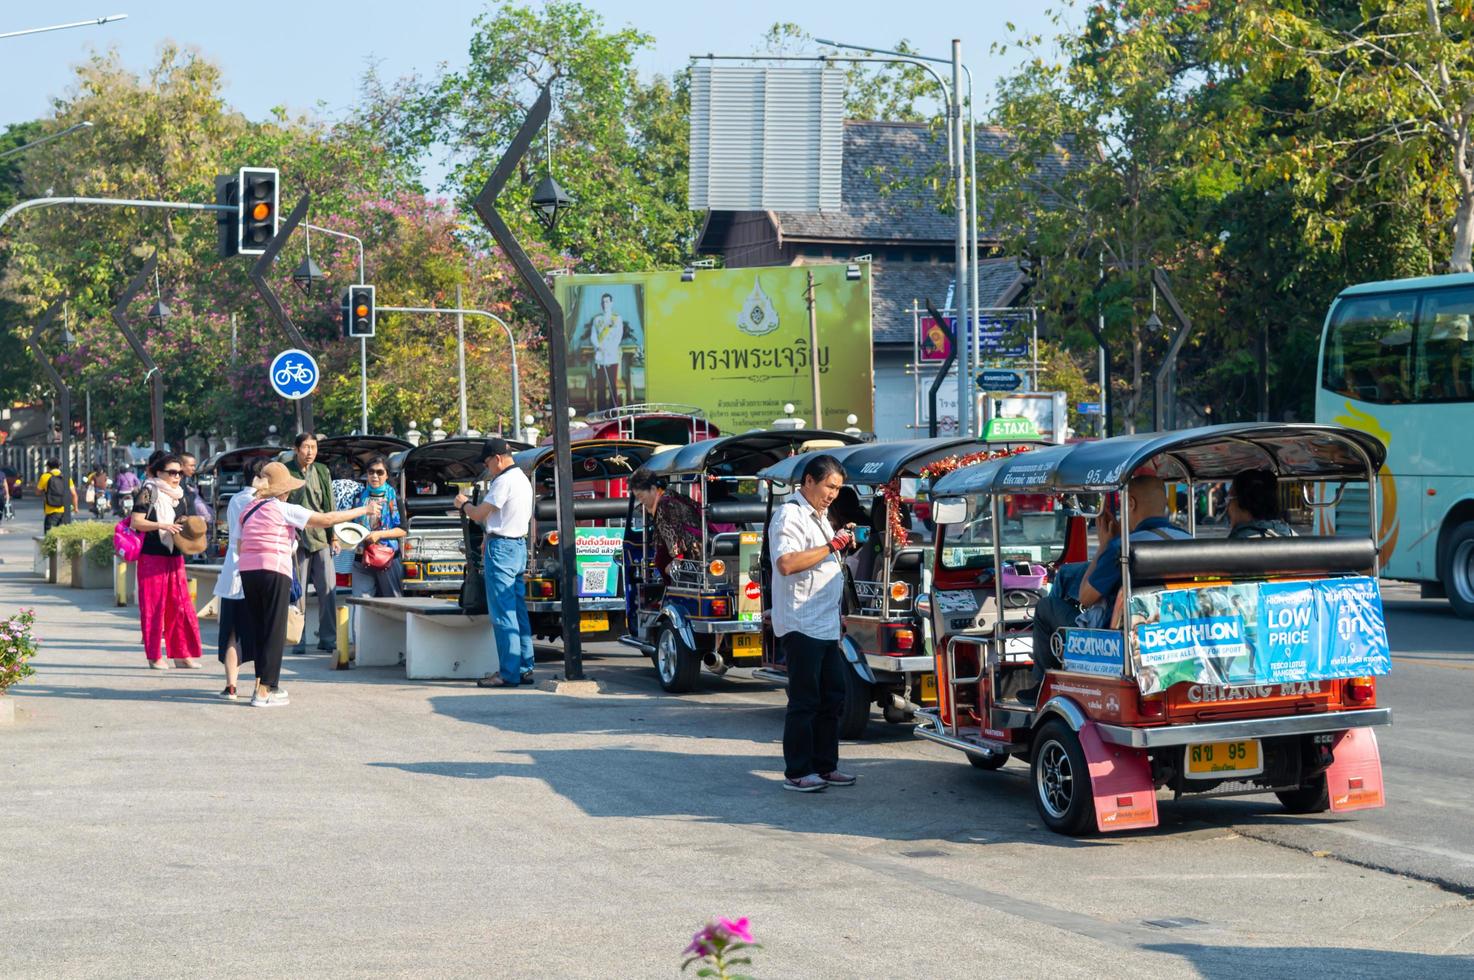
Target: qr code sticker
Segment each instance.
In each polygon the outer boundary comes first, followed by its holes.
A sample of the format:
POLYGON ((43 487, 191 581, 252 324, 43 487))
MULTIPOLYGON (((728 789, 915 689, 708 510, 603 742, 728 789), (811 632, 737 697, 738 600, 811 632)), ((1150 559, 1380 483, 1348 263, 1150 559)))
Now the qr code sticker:
POLYGON ((608 578, 610 567, 606 565, 587 569, 583 573, 583 590, 588 593, 595 593, 602 594, 608 592, 608 578))

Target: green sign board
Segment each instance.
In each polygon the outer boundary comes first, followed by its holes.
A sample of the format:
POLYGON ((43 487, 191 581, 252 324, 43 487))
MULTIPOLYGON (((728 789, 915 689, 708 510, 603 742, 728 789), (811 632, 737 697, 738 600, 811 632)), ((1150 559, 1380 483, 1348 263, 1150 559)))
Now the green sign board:
POLYGON ((984 440, 990 442, 1040 441, 1041 437, 1031 419, 1024 417, 997 417, 990 420, 985 427, 984 440))
POLYGON ((796 414, 815 428, 844 429, 848 414, 857 415, 860 429, 873 429, 873 375, 869 263, 859 263, 860 279, 848 280, 844 263, 696 271, 691 281, 683 281, 680 271, 557 277, 555 290, 566 315, 569 357, 568 380, 570 403, 580 414, 648 402, 700 405, 712 421, 728 432, 767 427, 784 415, 784 403, 794 403, 796 414), (813 272, 817 347, 810 351, 807 275, 813 272), (812 365, 817 365, 823 408, 823 419, 813 419, 812 365))

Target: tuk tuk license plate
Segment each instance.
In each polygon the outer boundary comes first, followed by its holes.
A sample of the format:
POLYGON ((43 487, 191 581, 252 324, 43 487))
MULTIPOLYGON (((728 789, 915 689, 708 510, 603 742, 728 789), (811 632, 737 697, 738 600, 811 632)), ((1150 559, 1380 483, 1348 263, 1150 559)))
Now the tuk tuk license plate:
POLYGON ((921 683, 920 687, 921 699, 924 703, 936 702, 938 697, 937 688, 937 680, 935 674, 926 674, 921 676, 921 683))
POLYGON ((464 562, 431 562, 427 564, 427 575, 433 577, 459 577, 464 575, 464 562))
POLYGON ((608 614, 603 612, 580 613, 579 627, 581 633, 600 632, 607 631, 610 627, 608 614))
POLYGON ((1189 778, 1220 778, 1226 776, 1239 776, 1256 775, 1263 771, 1260 740, 1256 739, 1237 740, 1191 744, 1186 747, 1186 766, 1185 775, 1189 778))
POLYGON ((734 656, 760 656, 762 651, 760 634, 732 634, 731 639, 731 651, 734 656))

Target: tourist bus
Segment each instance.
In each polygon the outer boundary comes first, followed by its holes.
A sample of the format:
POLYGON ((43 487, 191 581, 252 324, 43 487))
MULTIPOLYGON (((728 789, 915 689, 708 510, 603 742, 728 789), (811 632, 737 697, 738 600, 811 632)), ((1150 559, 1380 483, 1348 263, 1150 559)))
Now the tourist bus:
MULTIPOLYGON (((1333 302, 1324 326, 1318 374, 1316 422, 1341 424, 1376 436, 1388 449, 1378 485, 1380 519, 1377 536, 1383 577, 1422 583, 1424 596, 1446 596, 1459 616, 1474 619, 1474 335, 1474 274, 1458 274, 1360 284, 1344 289, 1333 302)), ((1332 507, 1318 508, 1321 533, 1367 533, 1367 491, 1347 488, 1332 507)))

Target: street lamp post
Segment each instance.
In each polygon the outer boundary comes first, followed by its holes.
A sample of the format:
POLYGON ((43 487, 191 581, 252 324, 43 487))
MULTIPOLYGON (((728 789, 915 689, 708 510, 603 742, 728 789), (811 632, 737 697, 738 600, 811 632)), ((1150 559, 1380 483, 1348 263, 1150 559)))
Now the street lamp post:
POLYGON ((92 19, 49 26, 2 33, 0 33, 0 39, 22 36, 82 27, 99 26, 109 23, 127 19, 128 14, 114 14, 92 19))
POLYGON ((56 390, 59 404, 61 477, 63 481, 63 523, 70 522, 72 515, 71 493, 72 468, 70 454, 71 404, 71 390, 41 345, 42 335, 62 308, 65 300, 57 300, 46 312, 33 328, 30 339, 30 346, 34 355, 42 365, 56 390))
MULTIPOLYGON (((522 439, 520 377, 515 339, 509 325, 499 316, 483 310, 459 307, 450 309, 430 307, 376 306, 379 312, 469 316, 478 316, 491 320, 503 329, 508 338, 510 357, 513 439, 522 439)), ((461 387, 464 392, 464 362, 462 358, 461 365, 461 387)), ((463 418, 463 430, 465 426, 463 418)))
MULTIPOLYGON (((573 478, 569 431, 562 422, 568 410, 567 355, 563 308, 497 209, 498 197, 551 113, 551 89, 545 86, 508 148, 473 204, 476 212, 515 267, 517 273, 547 315, 550 388, 553 421, 555 493, 557 517, 561 610, 564 624, 576 624, 579 620, 578 585, 573 510, 573 478)), ((564 636, 564 674, 569 681, 583 678, 581 640, 578 630, 571 627, 564 636)), ((539 211, 551 227, 562 204, 553 199, 549 215, 539 211)))
POLYGON ((0 159, 4 159, 50 142, 85 128, 92 128, 94 124, 89 121, 82 121, 58 132, 10 149, 0 154, 0 159))
MULTIPOLYGON (((364 256, 364 245, 361 238, 347 233, 313 225, 304 221, 302 225, 308 232, 315 231, 355 242, 358 250, 358 285, 365 285, 364 256)), ((368 425, 368 411, 366 377, 366 337, 360 337, 360 389, 361 417, 360 432, 365 435, 369 434, 368 425)), ((306 262, 311 263, 310 252, 306 262)))

